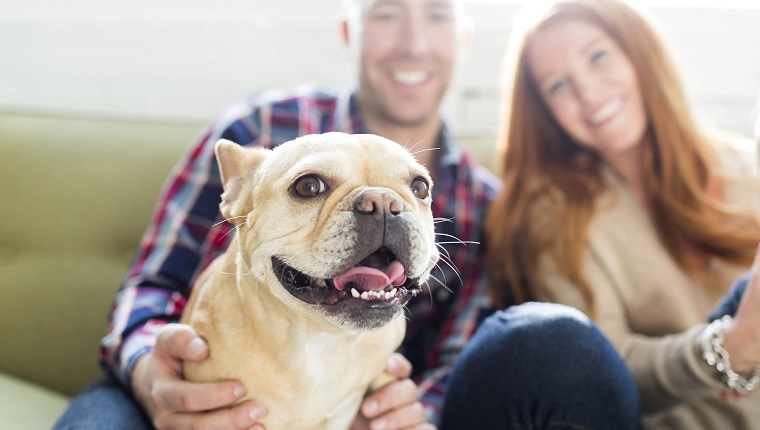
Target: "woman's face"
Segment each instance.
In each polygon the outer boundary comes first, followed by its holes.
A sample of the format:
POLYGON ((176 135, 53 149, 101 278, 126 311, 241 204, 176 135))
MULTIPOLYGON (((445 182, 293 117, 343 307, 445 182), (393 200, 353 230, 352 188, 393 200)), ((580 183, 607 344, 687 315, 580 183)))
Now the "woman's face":
POLYGON ((608 160, 617 159, 637 148, 642 139, 648 123, 636 72, 630 60, 613 39, 599 27, 585 20, 574 18, 564 18, 542 28, 536 33, 527 49, 527 59, 530 71, 544 102, 560 126, 581 145, 595 149, 608 160))

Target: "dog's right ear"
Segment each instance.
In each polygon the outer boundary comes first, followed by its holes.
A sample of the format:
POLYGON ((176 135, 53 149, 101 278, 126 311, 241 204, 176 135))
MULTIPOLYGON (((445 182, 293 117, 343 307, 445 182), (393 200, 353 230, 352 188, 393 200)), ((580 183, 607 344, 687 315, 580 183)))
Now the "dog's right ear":
POLYGON ((236 224, 252 210, 251 194, 245 195, 241 192, 245 185, 245 181, 263 160, 269 151, 263 148, 255 147, 247 148, 226 139, 220 139, 215 146, 215 151, 224 190, 220 209, 224 218, 236 224))

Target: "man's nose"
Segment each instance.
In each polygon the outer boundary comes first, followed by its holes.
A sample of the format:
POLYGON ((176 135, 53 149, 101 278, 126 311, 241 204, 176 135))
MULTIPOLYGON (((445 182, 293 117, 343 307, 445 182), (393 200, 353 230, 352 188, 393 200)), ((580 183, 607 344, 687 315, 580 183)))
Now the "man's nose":
POLYGON ((409 17, 405 22, 402 30, 401 45, 401 49, 405 52, 411 55, 419 55, 428 51, 430 47, 429 37, 426 26, 420 17, 409 17))

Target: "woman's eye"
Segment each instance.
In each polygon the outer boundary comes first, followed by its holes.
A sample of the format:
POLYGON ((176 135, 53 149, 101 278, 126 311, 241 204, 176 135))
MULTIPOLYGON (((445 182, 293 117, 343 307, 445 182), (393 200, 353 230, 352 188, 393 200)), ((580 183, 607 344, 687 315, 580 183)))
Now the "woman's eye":
POLYGON ((325 192, 327 188, 324 182, 318 176, 309 174, 298 178, 292 186, 292 189, 298 196, 308 198, 317 196, 325 192))
POLYGON ((561 79, 553 82, 549 85, 547 89, 547 93, 551 95, 556 93, 560 91, 565 87, 567 82, 566 79, 561 79))
POLYGON ((429 186, 428 182, 421 178, 415 178, 412 182, 410 187, 413 193, 418 199, 423 200, 427 198, 429 194, 429 186))
POLYGON ((607 50, 603 49, 599 49, 601 50, 598 50, 593 53, 592 54, 590 59, 591 63, 597 63, 603 60, 607 55, 607 50))

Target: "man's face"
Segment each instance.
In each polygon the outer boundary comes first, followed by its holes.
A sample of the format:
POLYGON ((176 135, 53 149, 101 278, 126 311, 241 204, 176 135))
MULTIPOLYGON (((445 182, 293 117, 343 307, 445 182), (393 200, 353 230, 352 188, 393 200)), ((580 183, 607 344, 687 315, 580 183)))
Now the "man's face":
POLYGON ((451 79, 456 62, 459 44, 459 38, 456 13, 451 0, 371 0, 365 2, 358 41, 359 45, 359 103, 365 116, 383 123, 407 126, 414 126, 437 116, 439 106, 451 79))

